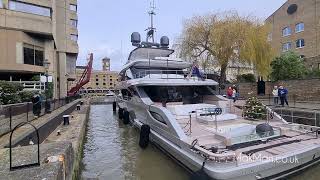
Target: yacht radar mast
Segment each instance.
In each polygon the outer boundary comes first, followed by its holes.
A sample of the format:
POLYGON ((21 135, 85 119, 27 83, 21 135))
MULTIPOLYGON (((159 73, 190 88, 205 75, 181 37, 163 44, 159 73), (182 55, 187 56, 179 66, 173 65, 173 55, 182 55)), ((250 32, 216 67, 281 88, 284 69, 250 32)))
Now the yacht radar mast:
POLYGON ((155 10, 156 9, 155 2, 156 1, 152 0, 152 2, 150 2, 150 11, 148 13, 150 17, 150 27, 146 28, 147 34, 146 42, 150 42, 149 39, 150 41, 151 39, 151 43, 155 43, 154 32, 155 34, 156 28, 154 28, 154 16, 156 15, 155 10))
POLYGON ((155 35, 156 29, 154 26, 154 16, 156 15, 155 10, 156 9, 155 2, 156 1, 152 0, 152 2, 150 2, 150 11, 148 11, 148 13, 150 17, 150 26, 144 31, 147 31, 146 41, 145 42, 141 42, 141 36, 139 32, 133 32, 131 35, 131 41, 132 45, 138 47, 138 48, 143 47, 148 47, 148 48, 152 47, 164 49, 168 49, 169 47, 169 38, 166 36, 162 36, 160 40, 160 43, 155 42, 155 35))

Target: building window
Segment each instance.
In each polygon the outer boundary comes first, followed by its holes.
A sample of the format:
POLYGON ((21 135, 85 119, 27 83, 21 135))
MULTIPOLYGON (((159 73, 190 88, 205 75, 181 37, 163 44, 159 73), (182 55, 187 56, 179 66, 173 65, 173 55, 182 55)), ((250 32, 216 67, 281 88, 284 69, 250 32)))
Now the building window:
POLYGON ((15 1, 9 1, 9 9, 11 10, 18 11, 26 13, 30 13, 32 14, 44 16, 51 17, 51 9, 49 8, 35 5, 21 2, 15 1))
POLYGON ((304 23, 298 23, 297 25, 296 23, 295 29, 296 33, 298 33, 304 31, 304 23))
POLYGON ((75 28, 77 28, 77 25, 78 21, 73 19, 70 20, 70 25, 75 28))
POLYGON ((298 39, 296 42, 296 46, 297 48, 301 48, 305 46, 305 44, 304 39, 298 39))
POLYGON ((305 55, 301 55, 299 56, 301 59, 305 59, 305 55))
POLYGON ((77 12, 77 5, 71 4, 70 5, 70 10, 73 11, 77 12))
POLYGON ((103 83, 104 86, 106 86, 106 83, 103 83))
POLYGON ((98 84, 100 83, 96 83, 96 86, 100 85, 98 84))
POLYGON ((112 82, 112 79, 109 80, 112 82))
POLYGON ((0 1, 0 8, 3 8, 3 3, 4 2, 0 1))
POLYGON ((96 79, 96 81, 99 81, 99 79, 96 79))
POLYGON ((285 42, 282 46, 282 51, 285 52, 291 49, 291 42, 287 42, 286 44, 285 42))
POLYGON ((103 79, 103 81, 106 81, 106 79, 103 79))
POLYGON ((320 70, 320 62, 318 65, 318 69, 320 70))
POLYGON ((34 46, 32 45, 24 44, 23 50, 24 60, 24 64, 34 65, 39 66, 43 66, 44 56, 44 49, 40 47, 34 46))
POLYGON ((267 39, 268 41, 272 41, 272 33, 269 33, 267 39))
POLYGON ((114 85, 112 84, 114 83, 110 83, 110 86, 114 85))
POLYGON ((282 30, 282 34, 284 37, 287 36, 291 35, 291 28, 290 27, 286 27, 282 30))
POLYGON ((77 42, 78 40, 78 35, 71 34, 70 36, 71 40, 77 42))

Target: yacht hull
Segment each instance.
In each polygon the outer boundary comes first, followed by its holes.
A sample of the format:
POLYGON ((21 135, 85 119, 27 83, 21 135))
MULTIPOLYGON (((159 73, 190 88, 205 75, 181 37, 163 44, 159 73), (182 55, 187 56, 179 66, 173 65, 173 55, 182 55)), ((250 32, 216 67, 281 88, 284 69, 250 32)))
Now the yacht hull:
MULTIPOLYGON (((205 164, 204 171, 213 179, 245 180, 268 179, 280 179, 301 171, 320 162, 320 147, 311 147, 300 152, 283 158, 288 161, 297 160, 293 163, 284 162, 285 160, 277 162, 271 161, 266 162, 262 161, 258 163, 244 164, 235 165, 235 163, 219 163, 210 161, 205 164)), ((121 106, 129 111, 135 111, 135 119, 131 118, 131 122, 136 128, 140 129, 143 124, 148 124, 151 128, 150 137, 150 141, 154 144, 161 150, 175 160, 182 166, 188 170, 194 172, 200 170, 203 164, 204 158, 195 153, 187 146, 184 143, 174 142, 165 137, 161 133, 156 131, 152 128, 155 125, 147 123, 152 121, 152 119, 147 111, 148 107, 147 105, 140 105, 130 102, 124 102, 119 104, 121 106)))

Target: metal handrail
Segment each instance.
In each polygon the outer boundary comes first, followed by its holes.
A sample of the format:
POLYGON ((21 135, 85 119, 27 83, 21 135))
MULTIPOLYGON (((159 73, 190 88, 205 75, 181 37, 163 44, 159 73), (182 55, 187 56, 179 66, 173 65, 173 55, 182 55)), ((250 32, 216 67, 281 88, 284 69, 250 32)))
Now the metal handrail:
MULTIPOLYGON (((281 108, 280 110, 280 114, 278 113, 277 113, 282 119, 289 118, 291 119, 291 122, 289 120, 288 123, 293 123, 294 123, 294 119, 301 118, 299 119, 314 120, 314 126, 317 126, 317 117, 320 112, 318 111, 313 111, 308 113, 313 113, 313 117, 303 116, 294 115, 295 109, 290 108, 286 109, 281 108), (283 110, 290 112, 290 114, 285 114, 284 115, 283 110)), ((267 107, 271 107, 269 106, 266 105, 262 106, 255 106, 259 108, 266 108, 267 113, 250 113, 256 115, 261 115, 262 117, 266 117, 265 121, 266 120, 268 122, 271 120, 269 119, 273 119, 275 113, 276 113, 275 111, 271 109, 270 113, 267 108, 267 107)), ((246 105, 242 106, 242 116, 244 117, 245 112, 243 111, 245 110, 244 107, 248 107, 249 106, 246 105)), ((253 120, 265 120, 263 119, 250 119, 253 120)), ((311 126, 313 126, 312 124, 311 126)))

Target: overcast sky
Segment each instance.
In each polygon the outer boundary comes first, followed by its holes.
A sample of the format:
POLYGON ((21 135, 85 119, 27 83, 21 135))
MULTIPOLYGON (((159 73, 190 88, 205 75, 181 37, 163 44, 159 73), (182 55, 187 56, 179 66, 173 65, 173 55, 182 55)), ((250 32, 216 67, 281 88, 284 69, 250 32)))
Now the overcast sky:
MULTIPOLYGON (((146 38, 144 30, 149 26, 149 17, 147 13, 150 5, 150 0, 78 0, 78 14, 79 20, 78 24, 79 34, 79 45, 80 51, 77 63, 79 65, 85 65, 88 52, 94 52, 94 69, 101 69, 101 58, 106 57, 111 58, 111 70, 119 70, 126 61, 127 56, 133 48, 130 42, 130 36, 133 31, 141 32, 142 38, 146 38)), ((238 11, 241 15, 252 15, 260 18, 265 19, 281 6, 287 0, 155 0, 157 16, 155 18, 155 27, 157 28, 156 37, 158 39, 164 35, 168 36, 172 43, 180 34, 182 30, 183 22, 187 19, 195 15, 204 15, 204 14, 234 10, 238 11)))

